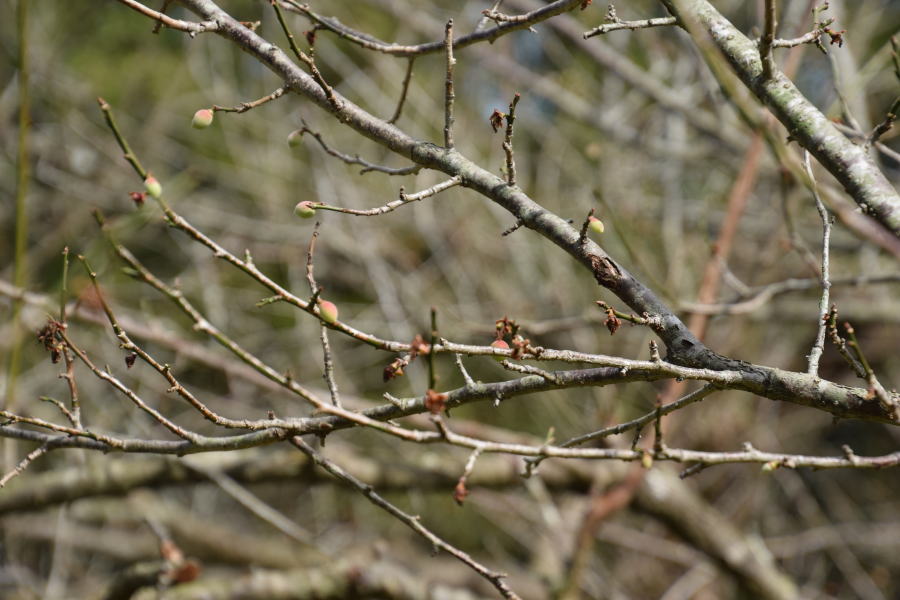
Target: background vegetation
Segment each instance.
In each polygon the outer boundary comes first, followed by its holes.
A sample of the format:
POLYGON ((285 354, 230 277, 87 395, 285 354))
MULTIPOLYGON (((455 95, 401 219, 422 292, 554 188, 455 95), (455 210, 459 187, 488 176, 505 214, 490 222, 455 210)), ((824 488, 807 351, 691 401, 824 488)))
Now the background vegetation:
MULTIPOLYGON (((318 321, 282 302, 256 307, 267 291, 164 222, 154 202, 137 209, 127 193, 141 189, 97 109, 96 96, 108 101, 141 161, 161 180, 173 208, 238 257, 248 248, 261 271, 305 298, 306 252, 314 225, 291 214, 300 200, 367 209, 442 181, 434 171, 399 178, 360 171, 327 155, 309 134, 299 148, 288 148, 285 136, 305 122, 335 149, 396 167, 407 163, 293 94, 239 115, 219 112, 209 130, 191 129, 193 111, 213 105, 232 106, 270 94, 281 82, 254 59, 216 36, 152 30, 154 24, 118 3, 31 3, 28 50, 31 97, 26 288, 31 291, 17 328, 12 320, 18 96, 15 19, 0 19, 0 145, 0 293, 0 346, 8 409, 52 421, 60 413, 38 397, 66 398, 66 385, 33 336, 59 304, 64 247, 87 257, 119 318, 158 360, 176 367, 180 381, 219 412, 239 419, 310 414, 293 396, 253 373, 200 332, 166 297, 129 277, 99 231, 90 211, 100 208, 115 236, 161 279, 179 288, 216 325, 269 364, 326 397, 318 321), (15 380, 7 358, 18 343, 24 352, 15 380)), ((606 225, 602 247, 688 320, 755 135, 735 110, 686 33, 672 28, 617 32, 583 41, 580 34, 603 22, 604 6, 594 6, 456 53, 456 148, 495 173, 503 167, 502 133, 493 133, 487 117, 520 93, 515 139, 519 186, 541 205, 578 225, 592 207, 606 225)), ((492 594, 491 586, 443 554, 430 558, 428 546, 356 493, 311 470, 299 452, 278 446, 180 459, 63 450, 47 454, 0 491, 3 537, 0 595, 11 598, 98 598, 122 572, 158 558, 160 529, 203 568, 199 586, 271 570, 303 577, 340 571, 334 581, 376 581, 381 572, 408 587, 394 595, 492 594), (54 478, 92 475, 119 483, 69 503, 45 494, 54 478), (128 486, 125 475, 156 468, 161 474, 128 486), (259 518, 246 504, 278 511, 259 518)), ((449 446, 411 444, 356 428, 330 436, 323 450, 450 542, 508 576, 523 597, 548 597, 562 590, 592 598, 721 598, 754 593, 732 567, 639 499, 595 527, 586 570, 572 583, 572 565, 592 502, 625 477, 629 466, 605 461, 545 461, 539 478, 519 479, 520 458, 495 454, 478 459, 461 508, 451 494, 469 453, 449 446)), ((346 323, 385 338, 406 341, 429 331, 429 309, 436 307, 440 334, 456 342, 485 345, 494 340, 494 321, 509 315, 538 346, 647 359, 651 330, 626 324, 611 337, 596 299, 627 309, 554 245, 525 229, 501 236, 516 221, 508 212, 459 186, 376 219, 321 212, 316 277, 346 323)), ((778 470, 767 474, 753 464, 716 466, 684 481, 704 510, 715 511, 810 597, 896 598, 900 563, 899 480, 893 470, 778 470)), ((840 455, 844 443, 861 455, 885 455, 899 446, 896 426, 833 419, 828 413, 725 390, 669 421, 669 444, 701 450, 736 451, 744 443, 787 454, 840 455)), ((783 170, 767 145, 762 146, 715 302, 744 301, 775 281, 817 278, 822 226, 809 191, 783 170)), ((845 120, 848 111, 866 132, 882 120, 898 92, 889 39, 900 23, 900 2, 830 2, 845 44, 777 51, 780 64, 797 51, 796 84, 828 117, 845 120)), ((662 382, 553 391, 502 402, 472 404, 452 410, 451 427, 508 440, 561 440, 646 414, 668 387, 662 382)), ((898 257, 837 221, 831 243, 832 298, 886 388, 898 386, 898 257), (886 276, 885 282, 843 286, 843 279, 886 276)), ((817 328, 818 287, 811 285, 710 317, 704 341, 722 355, 802 372, 817 328)), ((448 17, 462 33, 475 28, 488 2, 312 2, 312 8, 381 39, 415 43, 441 39, 448 17)), ((210 435, 215 430, 144 367, 128 371, 83 269, 73 260, 67 294, 79 305, 68 331, 90 354, 172 419, 210 435)), ((320 30, 314 54, 325 79, 349 99, 386 119, 394 112, 407 60, 367 51, 320 30)), ((402 377, 383 383, 382 370, 396 356, 332 334, 335 376, 346 407, 356 409, 384 402, 381 394, 416 398, 428 387, 427 361, 417 359, 402 377)), ((419 57, 399 125, 421 140, 442 140, 444 56, 419 57)), ((97 430, 137 437, 160 437, 160 427, 78 365, 85 422, 97 430)), ((261 22, 260 35, 287 48, 269 2, 221 2, 238 19, 261 22)), ((715 6, 747 34, 762 22, 758 4, 723 0, 715 6)), ((812 26, 806 0, 784 3, 780 36, 800 35, 812 26)), ((864 387, 829 343, 819 373, 827 380, 864 387)), ((515 376, 485 356, 464 361, 475 380, 494 381, 515 376)), ((665 15, 659 2, 635 1, 617 7, 622 19, 665 15)), ((451 356, 436 359, 441 391, 465 384, 451 356)), ((6 472, 36 446, 5 439, 6 472)), ((891 182, 900 174, 896 154, 873 153, 891 182)), ((306 19, 290 15, 295 34, 310 28, 306 19)), ((528 2, 502 6, 508 14, 528 10, 528 2)), ((900 152, 893 130, 881 141, 900 152)), ((627 449, 631 434, 611 443, 627 449)), ((834 182, 819 169, 823 187, 834 182)))

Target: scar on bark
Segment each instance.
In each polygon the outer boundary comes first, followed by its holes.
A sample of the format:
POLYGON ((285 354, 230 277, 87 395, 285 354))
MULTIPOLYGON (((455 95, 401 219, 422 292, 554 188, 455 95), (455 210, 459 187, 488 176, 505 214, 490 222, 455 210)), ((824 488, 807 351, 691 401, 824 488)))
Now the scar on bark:
POLYGON ((601 257, 590 253, 589 258, 591 263, 591 267, 595 278, 599 284, 605 287, 612 287, 616 285, 621 276, 621 272, 617 265, 608 257, 601 257))

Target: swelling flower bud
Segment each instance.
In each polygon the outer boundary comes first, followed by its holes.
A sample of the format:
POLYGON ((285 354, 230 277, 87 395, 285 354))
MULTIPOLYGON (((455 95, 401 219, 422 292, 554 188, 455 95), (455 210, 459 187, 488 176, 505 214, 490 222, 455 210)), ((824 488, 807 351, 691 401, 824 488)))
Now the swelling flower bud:
POLYGON ((151 196, 156 199, 160 198, 162 193, 162 189, 161 185, 157 179, 153 175, 148 175, 144 181, 145 191, 151 196))
POLYGON ((320 318, 327 323, 332 324, 336 323, 338 316, 338 310, 335 304, 329 301, 320 300, 318 304, 320 318))
MULTIPOLYGON (((496 349, 505 350, 509 350, 509 345, 503 340, 498 339, 491 343, 491 347, 496 349)), ((499 362, 507 358, 506 356, 498 355, 494 355, 493 358, 499 362)))
POLYGON ((301 144, 303 134, 301 130, 295 130, 289 134, 287 138, 288 144, 291 148, 295 148, 301 144))
POLYGON ((192 127, 199 129, 204 129, 209 127, 213 123, 214 114, 211 109, 201 109, 196 111, 192 120, 192 127))
POLYGON ((307 219, 311 218, 315 216, 315 208, 313 203, 309 201, 302 201, 297 204, 294 209, 294 214, 301 218, 307 219))

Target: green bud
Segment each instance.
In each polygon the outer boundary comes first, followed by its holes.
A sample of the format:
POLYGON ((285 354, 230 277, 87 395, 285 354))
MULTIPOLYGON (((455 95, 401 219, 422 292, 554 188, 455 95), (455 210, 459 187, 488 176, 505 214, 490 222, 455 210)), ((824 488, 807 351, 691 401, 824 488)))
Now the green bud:
POLYGON ((338 310, 335 304, 329 301, 319 300, 318 307, 320 316, 323 321, 330 324, 336 323, 338 319, 338 310))
POLYGON ((153 175, 148 175, 144 181, 145 191, 151 196, 155 198, 160 198, 162 193, 162 189, 161 185, 157 179, 153 175))
POLYGON ((301 201, 295 206, 294 210, 294 214, 301 218, 308 219, 314 217, 316 212, 315 207, 313 202, 307 201, 301 201))
POLYGON ((192 120, 192 127, 199 129, 204 129, 208 127, 213 123, 214 113, 211 109, 201 109, 196 111, 192 120))
POLYGON ((303 132, 300 130, 295 130, 289 134, 287 138, 288 144, 291 148, 297 147, 301 144, 302 140, 303 132))

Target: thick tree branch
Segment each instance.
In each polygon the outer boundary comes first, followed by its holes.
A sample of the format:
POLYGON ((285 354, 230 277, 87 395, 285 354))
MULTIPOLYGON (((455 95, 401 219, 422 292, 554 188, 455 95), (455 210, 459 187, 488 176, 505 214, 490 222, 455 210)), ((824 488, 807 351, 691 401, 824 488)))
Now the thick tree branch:
MULTIPOLYGON (((287 9, 304 15, 319 27, 333 32, 343 39, 353 42, 364 48, 387 54, 402 56, 416 56, 445 51, 445 44, 443 40, 415 45, 406 45, 384 42, 366 34, 362 34, 342 24, 337 19, 322 16, 312 11, 307 4, 302 4, 293 0, 282 0, 281 4, 287 9)), ((502 36, 512 32, 529 28, 556 15, 573 10, 582 4, 584 0, 557 0, 522 15, 514 21, 503 22, 494 27, 481 30, 453 39, 453 49, 459 49, 485 41, 492 42, 502 36)))
MULTIPOLYGON (((589 270, 599 284, 613 292, 639 314, 655 315, 655 331, 667 346, 669 363, 718 370, 734 370, 741 373, 740 383, 733 386, 771 399, 788 401, 816 407, 840 416, 893 422, 893 415, 877 403, 867 400, 864 391, 824 382, 805 374, 752 365, 720 356, 705 347, 658 297, 591 240, 579 244, 579 232, 565 220, 542 207, 522 191, 474 163, 457 151, 417 140, 396 127, 376 117, 334 92, 342 108, 337 116, 342 122, 369 138, 416 163, 461 179, 463 185, 487 197, 507 210, 526 226, 559 246, 589 270)), ((235 43, 273 71, 294 91, 333 113, 335 104, 326 95, 318 84, 283 52, 235 20, 210 0, 182 0, 187 7, 217 24, 217 33, 235 43)), ((755 63, 757 77, 761 69, 756 46, 741 36, 755 63)), ((776 73, 773 80, 780 81, 784 77, 776 73)), ((830 128, 830 123, 810 106, 830 128)))
POLYGON ((709 36, 742 81, 772 112, 787 129, 793 139, 810 152, 844 187, 847 192, 864 211, 870 214, 895 235, 900 237, 900 197, 895 189, 863 149, 849 141, 796 87, 783 73, 775 69, 769 79, 765 76, 758 46, 745 36, 706 0, 661 0, 679 20, 679 24, 693 36, 700 35, 709 36))

